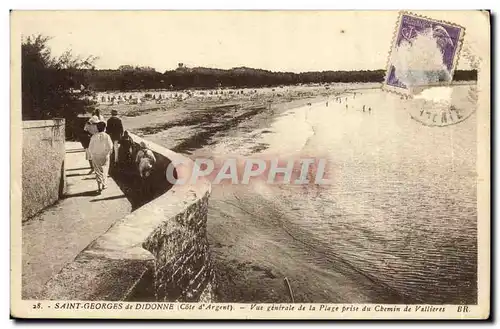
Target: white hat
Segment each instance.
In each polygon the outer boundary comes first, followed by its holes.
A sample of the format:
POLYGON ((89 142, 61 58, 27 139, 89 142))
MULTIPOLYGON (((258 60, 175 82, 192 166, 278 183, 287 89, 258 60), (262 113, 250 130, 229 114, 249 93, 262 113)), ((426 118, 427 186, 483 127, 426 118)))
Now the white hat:
POLYGON ((99 118, 100 117, 98 117, 94 115, 94 116, 91 117, 89 121, 89 123, 94 124, 95 124, 101 121, 99 118))

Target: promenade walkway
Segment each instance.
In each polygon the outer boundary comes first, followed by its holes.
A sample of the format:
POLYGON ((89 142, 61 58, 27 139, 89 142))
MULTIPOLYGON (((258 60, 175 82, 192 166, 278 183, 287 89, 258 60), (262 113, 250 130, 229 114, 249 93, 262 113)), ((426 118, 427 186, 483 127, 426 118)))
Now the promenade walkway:
POLYGON ((22 282, 22 293, 23 299, 35 299, 47 281, 61 270, 67 263, 72 261, 84 248, 101 235, 115 222, 131 212, 131 204, 115 182, 109 177, 108 182, 108 188, 101 193, 97 195, 97 185, 93 174, 88 176, 90 168, 80 143, 74 142, 66 142, 66 157, 65 164, 67 180, 67 191, 64 197, 55 204, 22 225, 23 248, 22 261, 23 265, 22 282))

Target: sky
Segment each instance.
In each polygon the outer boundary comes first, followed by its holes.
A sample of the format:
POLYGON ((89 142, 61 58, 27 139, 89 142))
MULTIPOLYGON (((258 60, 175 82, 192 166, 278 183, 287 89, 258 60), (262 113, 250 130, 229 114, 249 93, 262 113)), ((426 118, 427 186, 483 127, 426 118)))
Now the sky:
MULTIPOLYGON (((121 65, 151 66, 160 72, 176 68, 179 62, 191 67, 198 66, 221 68, 225 69, 242 66, 279 71, 302 72, 307 71, 338 70, 385 69, 393 35, 398 17, 398 11, 203 11, 15 11, 11 14, 12 34, 17 37, 40 34, 52 37, 49 44, 55 56, 69 49, 83 57, 90 55, 97 56, 96 68, 115 69, 121 65)), ((456 12, 423 12, 424 15, 446 20, 463 26, 466 30, 466 41, 473 46, 475 40, 484 34, 484 25, 476 23, 483 18, 479 12, 456 12)), ((465 59, 460 59, 458 69, 469 69, 465 59)))

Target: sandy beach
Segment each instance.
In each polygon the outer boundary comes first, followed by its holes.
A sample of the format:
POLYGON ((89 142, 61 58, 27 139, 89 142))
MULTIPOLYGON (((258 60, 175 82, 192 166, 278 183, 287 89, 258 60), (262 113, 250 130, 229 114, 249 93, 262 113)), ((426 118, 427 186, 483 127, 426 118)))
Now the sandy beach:
MULTIPOLYGON (((246 93, 239 95, 233 94, 224 97, 198 96, 191 97, 181 101, 170 99, 160 104, 152 102, 137 105, 123 104, 102 104, 98 107, 105 116, 109 116, 112 109, 116 109, 122 118, 124 126, 129 130, 154 142, 180 153, 189 154, 195 150, 199 150, 208 144, 224 142, 223 137, 227 134, 253 131, 259 128, 268 126, 274 118, 287 110, 302 106, 312 102, 323 101, 328 97, 345 91, 349 84, 336 84, 331 86, 291 86, 245 90, 240 89, 246 93)), ((373 88, 379 84, 363 84, 368 88, 373 88)), ((224 91, 235 93, 240 90, 234 91, 224 91)), ((197 93, 208 93, 202 90, 197 93)))

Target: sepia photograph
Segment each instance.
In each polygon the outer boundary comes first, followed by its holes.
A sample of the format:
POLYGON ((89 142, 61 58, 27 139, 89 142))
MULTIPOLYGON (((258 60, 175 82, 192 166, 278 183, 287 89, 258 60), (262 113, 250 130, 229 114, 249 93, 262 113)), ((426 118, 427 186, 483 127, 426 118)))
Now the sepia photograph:
POLYGON ((297 319, 487 319, 490 313, 490 11, 52 11, 14 10, 10 12, 11 36, 11 316, 18 318, 297 319))

